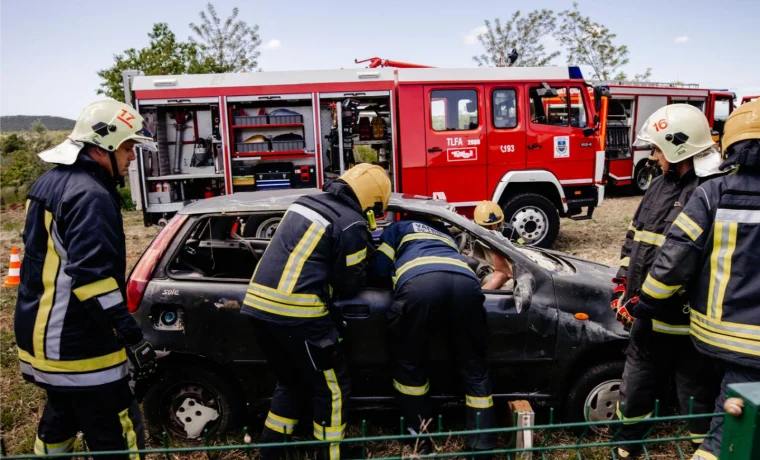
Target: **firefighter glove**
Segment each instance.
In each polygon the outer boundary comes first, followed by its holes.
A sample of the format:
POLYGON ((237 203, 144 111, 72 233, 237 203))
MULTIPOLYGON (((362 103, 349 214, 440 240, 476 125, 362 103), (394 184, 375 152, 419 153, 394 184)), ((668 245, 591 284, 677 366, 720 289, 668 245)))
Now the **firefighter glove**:
POLYGON ((634 322, 630 332, 630 342, 633 349, 640 357, 645 358, 649 357, 648 346, 652 333, 652 321, 648 318, 640 318, 634 322))
POLYGON ((610 305, 613 310, 617 311, 625 295, 627 283, 627 278, 617 277, 612 279, 612 282, 615 283, 611 297, 611 303, 610 305))
POLYGON ((622 324, 626 327, 630 327, 634 323, 635 319, 632 312, 639 299, 638 295, 631 298, 621 306, 616 309, 616 319, 622 324))
POLYGON ((134 380, 138 381, 150 378, 154 375, 157 369, 157 357, 151 343, 143 339, 143 340, 136 344, 126 348, 127 355, 134 369, 133 376, 134 380))

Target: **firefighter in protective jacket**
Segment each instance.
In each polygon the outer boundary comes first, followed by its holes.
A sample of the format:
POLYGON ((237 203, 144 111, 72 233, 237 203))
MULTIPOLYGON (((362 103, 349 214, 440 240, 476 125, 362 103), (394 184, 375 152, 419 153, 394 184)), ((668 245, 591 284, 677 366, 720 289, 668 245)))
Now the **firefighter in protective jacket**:
MULTIPOLYGON (((621 253, 621 260, 611 306, 616 311, 618 319, 628 328, 635 321, 631 311, 637 302, 644 280, 672 225, 680 228, 690 223, 681 212, 694 193, 701 176, 705 177, 714 174, 721 158, 714 148, 706 118, 700 110, 687 104, 673 104, 657 110, 646 121, 637 136, 636 145, 650 147, 664 174, 653 180, 633 217, 621 253)), ((649 428, 644 421, 652 415, 655 400, 668 385, 669 378, 675 371, 679 400, 684 414, 689 412, 689 397, 694 396, 692 413, 708 413, 717 395, 717 380, 709 362, 697 353, 688 337, 689 316, 686 298, 679 293, 670 298, 670 308, 660 313, 653 321, 654 337, 646 348, 628 347, 618 410, 619 417, 626 421, 618 435, 625 440, 641 439, 649 428)), ((691 419, 690 430, 693 435, 706 435, 709 424, 708 419, 691 419)), ((639 445, 618 447, 618 455, 623 458, 637 456, 641 449, 639 445)))
MULTIPOLYGON (((350 169, 337 180, 323 186, 324 193, 299 197, 287 210, 275 234, 258 264, 250 282, 241 312, 252 318, 257 339, 278 380, 260 442, 281 442, 284 436, 292 433, 303 410, 313 395, 313 435, 320 440, 341 440, 345 433, 346 402, 350 393, 350 384, 345 357, 340 347, 338 330, 330 317, 329 304, 335 295, 350 296, 358 291, 365 269, 369 241, 368 222, 374 229, 374 212, 384 212, 388 204, 391 190, 390 179, 384 170, 377 165, 361 164, 350 169)), ((262 459, 281 458, 280 449, 261 449, 262 459)), ((330 460, 340 458, 340 443, 331 443, 328 450, 330 460)))
MULTIPOLYGON (((468 430, 474 430, 479 416, 479 426, 484 429, 493 428, 495 422, 491 387, 486 359, 487 343, 486 312, 483 305, 485 300, 478 278, 458 251, 456 242, 442 222, 412 215, 409 220, 400 220, 385 228, 371 267, 372 275, 392 278, 394 295, 388 319, 389 345, 394 361, 393 386, 397 390, 407 428, 413 434, 420 434, 421 424, 431 419, 432 413, 429 391, 430 385, 426 369, 428 344, 432 335, 440 332, 446 335, 466 393, 466 425, 468 430)), ((495 434, 481 434, 468 436, 468 447, 480 450, 488 450, 495 447, 495 434)), ((418 449, 421 454, 429 453, 432 447, 430 439, 422 438, 418 449)))
MULTIPOLYGON (((646 347, 653 340, 652 325, 659 316, 669 314, 674 305, 669 301, 687 286, 690 302, 690 330, 692 341, 699 352, 723 364, 724 374, 715 411, 722 412, 728 384, 760 380, 760 272, 756 269, 760 263, 760 194, 760 100, 739 106, 730 116, 724 126, 722 149, 727 158, 721 167, 731 173, 700 185, 680 216, 679 224, 672 227, 643 286, 641 299, 635 309, 636 322, 631 332, 631 340, 637 347, 646 347)), ((715 460, 720 454, 723 417, 714 418, 710 429, 714 436, 704 442, 695 455, 694 459, 715 460)))
POLYGON ((71 452, 78 431, 83 431, 89 447, 94 451, 111 450, 134 450, 144 447, 143 425, 138 405, 129 387, 128 358, 134 366, 136 380, 142 381, 155 370, 155 354, 125 305, 126 249, 117 183, 123 181, 129 162, 135 158, 134 146, 139 143, 144 148, 154 148, 152 136, 138 113, 131 106, 111 100, 91 103, 81 114, 73 131, 61 145, 39 154, 43 160, 58 165, 38 179, 28 193, 26 221, 23 236, 25 250, 15 315, 15 332, 22 374, 25 379, 46 389, 48 399, 42 415, 35 444, 35 454, 71 452))

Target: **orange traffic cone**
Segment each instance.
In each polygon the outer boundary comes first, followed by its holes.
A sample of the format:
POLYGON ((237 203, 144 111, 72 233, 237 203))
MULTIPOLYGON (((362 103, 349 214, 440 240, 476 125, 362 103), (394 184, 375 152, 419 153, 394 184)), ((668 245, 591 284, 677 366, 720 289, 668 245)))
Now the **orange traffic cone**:
POLYGON ((13 247, 11 253, 8 275, 6 280, 2 286, 5 287, 14 287, 20 285, 20 272, 21 262, 18 249, 15 247, 13 247))

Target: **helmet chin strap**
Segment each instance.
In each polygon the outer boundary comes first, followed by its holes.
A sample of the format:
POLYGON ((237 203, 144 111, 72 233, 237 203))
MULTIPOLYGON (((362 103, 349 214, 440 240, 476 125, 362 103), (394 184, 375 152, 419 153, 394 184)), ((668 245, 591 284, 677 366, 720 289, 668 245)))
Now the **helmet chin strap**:
POLYGON ((110 159, 113 177, 118 187, 125 187, 125 178, 120 174, 117 161, 116 162, 115 152, 108 152, 109 157, 110 159))

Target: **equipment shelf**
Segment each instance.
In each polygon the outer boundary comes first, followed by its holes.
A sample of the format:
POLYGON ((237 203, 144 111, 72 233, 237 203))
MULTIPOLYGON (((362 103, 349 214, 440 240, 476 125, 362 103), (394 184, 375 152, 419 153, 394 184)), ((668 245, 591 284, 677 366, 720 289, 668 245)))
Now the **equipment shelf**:
POLYGON ((254 125, 232 125, 232 129, 263 129, 275 128, 298 127, 302 127, 305 125, 302 123, 286 123, 284 124, 276 124, 254 125))
POLYGON ((195 179, 218 178, 223 178, 225 174, 221 173, 218 174, 214 173, 212 174, 179 174, 163 176, 147 177, 146 176, 146 180, 150 181, 169 180, 184 180, 195 179))
POLYGON ((301 157, 306 158, 314 156, 314 153, 307 153, 302 150, 294 150, 290 151, 277 151, 255 152, 239 152, 233 153, 234 159, 242 158, 255 157, 301 157))

